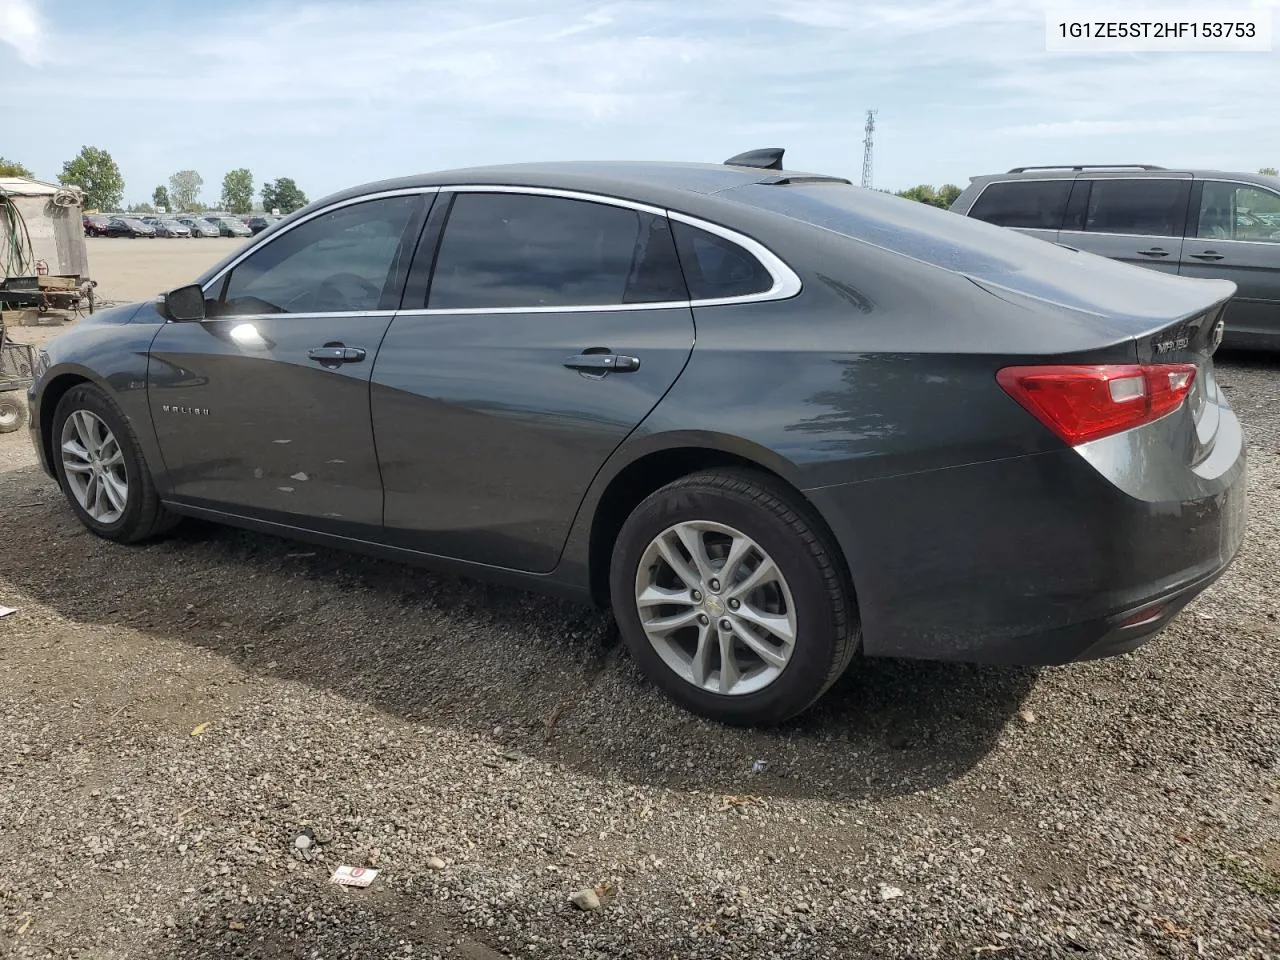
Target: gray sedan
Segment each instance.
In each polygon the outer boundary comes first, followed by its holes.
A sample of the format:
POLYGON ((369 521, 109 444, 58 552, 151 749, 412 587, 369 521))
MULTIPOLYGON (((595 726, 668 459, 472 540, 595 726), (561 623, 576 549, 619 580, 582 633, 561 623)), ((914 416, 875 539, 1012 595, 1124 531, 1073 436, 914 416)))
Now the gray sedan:
POLYGON ((316 202, 163 298, 99 312, 44 346, 30 393, 34 445, 80 522, 101 538, 145 541, 191 516, 484 577, 611 607, 633 658, 662 690, 689 709, 729 723, 777 723, 806 709, 861 655, 1014 663, 1057 663, 1127 652, 1154 634, 1230 565, 1244 537, 1245 452, 1239 423, 1214 375, 1213 358, 1234 284, 1142 271, 828 177, 783 170, 780 151, 757 151, 722 164, 569 163, 480 168, 367 184, 316 202))

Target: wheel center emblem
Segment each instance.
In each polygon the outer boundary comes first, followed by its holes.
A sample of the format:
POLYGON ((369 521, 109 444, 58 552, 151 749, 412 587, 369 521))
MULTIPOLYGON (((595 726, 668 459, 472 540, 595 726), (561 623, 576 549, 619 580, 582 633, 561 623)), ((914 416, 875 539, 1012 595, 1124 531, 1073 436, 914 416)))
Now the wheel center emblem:
POLYGON ((719 617, 724 613, 725 609, 724 603, 720 598, 713 596, 707 596, 704 601, 703 605, 707 614, 712 617, 719 617))

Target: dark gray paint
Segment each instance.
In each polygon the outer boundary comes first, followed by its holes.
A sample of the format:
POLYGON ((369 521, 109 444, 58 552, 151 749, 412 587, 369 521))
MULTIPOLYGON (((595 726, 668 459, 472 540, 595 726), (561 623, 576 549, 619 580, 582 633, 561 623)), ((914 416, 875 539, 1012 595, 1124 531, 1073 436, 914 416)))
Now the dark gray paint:
MULTIPOLYGON (((250 360, 207 323, 163 326, 149 404, 145 401, 145 354, 161 325, 152 306, 83 324, 51 343, 32 399, 43 422, 42 393, 86 373, 115 392, 137 429, 169 503, 189 513, 585 598, 606 553, 590 553, 597 509, 616 479, 672 451, 708 451, 760 466, 793 486, 828 526, 856 587, 867 653, 1030 662, 1069 660, 1112 642, 1116 619, 1133 606, 1170 593, 1183 602, 1229 563, 1243 535, 1243 444, 1225 397, 1212 391, 1173 417, 1082 450, 1070 450, 997 388, 994 373, 1003 365, 1032 362, 1130 362, 1152 358, 1157 340, 1186 335, 1188 344, 1160 358, 1196 361, 1208 377, 1211 326, 1234 287, 1226 283, 1197 284, 1070 251, 921 205, 847 187, 759 185, 769 174, 718 167, 584 164, 467 171, 377 184, 341 195, 453 183, 505 183, 603 192, 680 211, 740 230, 781 254, 803 279, 803 293, 784 301, 677 309, 565 314, 371 316, 300 334, 303 318, 277 318, 259 327, 283 351, 277 360, 250 360), (297 351, 328 338, 368 345, 388 322, 385 339, 362 370, 325 371, 297 361, 297 351), (643 360, 640 371, 591 381, 559 362, 590 345, 632 351, 643 360), (150 425, 164 397, 194 399, 207 389, 211 415, 150 425), (308 473, 307 490, 277 497, 263 490, 269 468, 272 482, 296 468, 308 473), (269 370, 271 384, 250 395, 237 370, 269 370), (265 445, 285 437, 306 440, 296 460, 265 445), (352 461, 341 471, 311 473, 331 457, 352 461), (156 432, 181 462, 164 469, 156 432), (386 527, 371 521, 384 489, 386 527), (854 190, 831 208, 827 189, 854 190), (335 502, 343 518, 321 516, 335 502)), ((422 293, 423 277, 409 276, 408 289, 422 293)))
POLYGON ((372 413, 385 486, 388 538, 398 546, 545 574, 555 567, 575 512, 592 478, 626 436, 647 416, 681 372, 694 346, 694 328, 689 307, 633 311, 399 316, 388 335, 373 376, 372 413), (564 367, 566 357, 601 348, 642 358, 639 370, 594 377, 564 367))

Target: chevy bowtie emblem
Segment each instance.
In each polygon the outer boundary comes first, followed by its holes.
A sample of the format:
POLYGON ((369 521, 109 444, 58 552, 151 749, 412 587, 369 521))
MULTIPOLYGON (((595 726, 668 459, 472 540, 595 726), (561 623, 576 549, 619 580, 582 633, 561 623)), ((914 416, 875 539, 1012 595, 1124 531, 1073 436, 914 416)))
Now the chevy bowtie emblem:
POLYGON ((210 412, 208 408, 163 404, 161 408, 163 413, 208 416, 210 412))

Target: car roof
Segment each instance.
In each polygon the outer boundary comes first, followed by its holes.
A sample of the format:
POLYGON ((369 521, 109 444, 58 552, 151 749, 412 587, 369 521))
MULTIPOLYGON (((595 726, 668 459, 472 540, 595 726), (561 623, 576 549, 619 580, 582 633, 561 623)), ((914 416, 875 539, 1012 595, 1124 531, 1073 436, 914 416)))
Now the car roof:
POLYGON ((1169 168, 1151 165, 1135 164, 1081 164, 1076 165, 1019 167, 1000 173, 979 175, 970 178, 971 184, 1010 180, 1073 179, 1077 177, 1103 178, 1204 179, 1226 179, 1251 183, 1274 188, 1280 185, 1280 179, 1261 174, 1203 168, 1169 168))
POLYGON ((376 192, 419 187, 470 184, 538 187, 579 191, 662 205, 698 196, 710 196, 745 184, 813 180, 848 182, 842 178, 780 169, 728 166, 723 164, 647 161, 565 161, 509 164, 463 168, 421 174, 360 185, 324 198, 312 206, 376 192))

